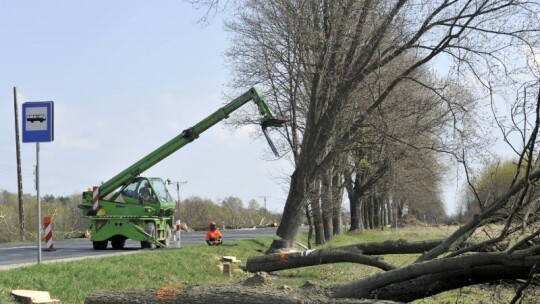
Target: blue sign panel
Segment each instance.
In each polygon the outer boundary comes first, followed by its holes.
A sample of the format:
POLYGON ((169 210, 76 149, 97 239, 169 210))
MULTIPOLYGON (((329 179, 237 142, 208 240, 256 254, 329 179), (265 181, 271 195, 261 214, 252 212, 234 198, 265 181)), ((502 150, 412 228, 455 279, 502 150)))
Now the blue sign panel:
POLYGON ((27 102, 22 105, 22 141, 26 143, 31 142, 50 142, 54 140, 54 104, 51 100, 46 102, 27 102))

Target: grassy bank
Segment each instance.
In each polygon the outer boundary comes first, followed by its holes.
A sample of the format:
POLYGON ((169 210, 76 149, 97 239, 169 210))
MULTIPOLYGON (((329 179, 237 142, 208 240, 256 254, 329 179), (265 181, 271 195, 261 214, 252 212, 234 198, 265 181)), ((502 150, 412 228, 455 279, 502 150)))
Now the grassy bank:
MULTIPOLYGON (((36 265, 22 268, 0 271, 0 303, 15 303, 9 294, 12 289, 29 289, 50 291, 52 297, 62 300, 62 303, 82 303, 86 295, 98 290, 159 287, 175 285, 207 285, 240 283, 250 276, 235 267, 232 278, 223 277, 219 268, 221 256, 234 255, 244 263, 249 256, 260 255, 270 245, 272 238, 266 237, 253 240, 233 242, 220 247, 209 247, 205 245, 186 246, 180 249, 171 249, 147 251, 135 254, 70 262, 36 265)), ((322 285, 336 284, 366 277, 380 270, 370 267, 342 263, 275 272, 274 285, 297 287, 309 280, 322 285)), ((356 234, 340 235, 323 248, 334 247, 361 242, 376 242, 393 239, 421 240, 445 237, 451 232, 452 228, 401 228, 398 232, 386 231, 368 231, 356 234)), ((488 291, 476 288, 467 288, 459 291, 450 292, 416 303, 481 303, 480 298, 489 298, 491 303, 498 303, 496 298, 500 297, 500 303, 508 303, 508 295, 500 296, 491 289, 488 291)), ((416 255, 394 255, 385 257, 385 261, 398 266, 409 264, 415 259, 416 255)), ((300 235, 299 241, 306 244, 306 235, 300 235)))

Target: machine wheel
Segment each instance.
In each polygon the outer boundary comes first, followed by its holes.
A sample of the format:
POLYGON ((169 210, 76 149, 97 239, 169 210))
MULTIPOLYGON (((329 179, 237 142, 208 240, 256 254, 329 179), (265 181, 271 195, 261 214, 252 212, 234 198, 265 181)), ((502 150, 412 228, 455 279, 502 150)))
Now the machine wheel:
POLYGON ((126 239, 121 237, 116 237, 118 238, 113 238, 111 241, 112 248, 118 250, 124 249, 126 239))
MULTIPOLYGON (((155 223, 150 221, 145 223, 145 227, 144 231, 148 234, 155 238, 156 236, 156 232, 155 223)), ((145 249, 148 248, 152 249, 156 248, 156 245, 146 241, 141 241, 141 248, 145 249)))
POLYGON ((106 250, 108 245, 108 241, 92 241, 94 250, 106 250))
POLYGON ((165 239, 163 241, 159 241, 166 247, 164 248, 169 248, 170 246, 170 242, 171 236, 172 234, 171 229, 169 224, 166 224, 165 231, 165 239))

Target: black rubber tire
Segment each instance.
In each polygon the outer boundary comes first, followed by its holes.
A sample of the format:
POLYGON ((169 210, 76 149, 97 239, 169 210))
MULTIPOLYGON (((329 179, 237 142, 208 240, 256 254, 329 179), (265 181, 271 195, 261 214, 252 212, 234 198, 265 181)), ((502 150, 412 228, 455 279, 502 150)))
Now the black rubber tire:
POLYGON ((172 233, 172 232, 171 228, 169 224, 166 224, 165 233, 165 240, 159 242, 161 243, 166 247, 164 248, 169 248, 170 246, 171 241, 170 241, 172 233))
MULTIPOLYGON (((155 223, 150 221, 145 223, 145 232, 154 237, 155 239, 156 235, 156 230, 155 223)), ((146 241, 141 241, 141 248, 146 249, 155 249, 156 247, 156 245, 146 241)))
POLYGON ((92 241, 94 250, 106 250, 108 245, 108 241, 92 241))
POLYGON ((111 240, 111 244, 112 248, 116 250, 120 250, 124 249, 126 240, 125 238, 116 238, 111 240))

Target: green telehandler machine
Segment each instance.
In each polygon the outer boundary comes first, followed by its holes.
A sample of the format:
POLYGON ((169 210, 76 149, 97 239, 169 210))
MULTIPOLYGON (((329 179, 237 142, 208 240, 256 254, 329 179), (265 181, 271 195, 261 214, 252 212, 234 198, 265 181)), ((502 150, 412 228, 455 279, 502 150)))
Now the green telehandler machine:
POLYGON ((78 205, 87 219, 94 250, 105 250, 110 240, 113 249, 123 249, 127 238, 140 242, 142 248, 169 247, 174 219, 175 203, 161 178, 151 178, 139 176, 145 171, 197 138, 202 133, 210 128, 250 101, 254 102, 257 106, 261 116, 260 122, 264 134, 273 152, 277 155, 276 149, 267 132, 267 127, 281 127, 285 121, 274 117, 269 107, 256 88, 252 88, 246 92, 201 121, 197 124, 185 130, 178 135, 109 180, 97 187, 90 188, 82 194, 83 202, 78 205))

